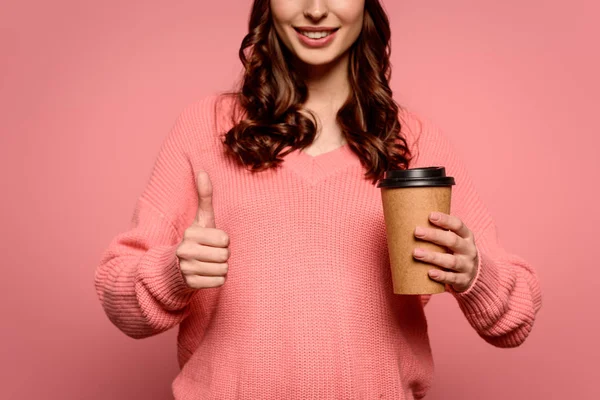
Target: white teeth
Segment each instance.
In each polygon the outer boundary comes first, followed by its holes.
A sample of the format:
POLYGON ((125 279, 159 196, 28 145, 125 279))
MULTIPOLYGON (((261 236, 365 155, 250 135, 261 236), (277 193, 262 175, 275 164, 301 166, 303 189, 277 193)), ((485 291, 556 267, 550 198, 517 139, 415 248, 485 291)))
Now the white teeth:
POLYGON ((331 34, 333 32, 331 31, 314 32, 300 31, 301 34, 312 39, 319 39, 327 36, 331 34))

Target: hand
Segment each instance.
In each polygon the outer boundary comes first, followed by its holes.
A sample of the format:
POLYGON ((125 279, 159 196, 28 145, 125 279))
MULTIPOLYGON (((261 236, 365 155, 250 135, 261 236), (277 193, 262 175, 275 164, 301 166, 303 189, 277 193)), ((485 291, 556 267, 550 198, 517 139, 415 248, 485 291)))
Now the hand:
POLYGON ((476 275, 479 259, 478 251, 476 247, 473 234, 458 217, 439 212, 432 212, 429 219, 432 223, 444 229, 440 230, 435 228, 419 227, 415 230, 415 236, 420 239, 429 241, 448 248, 453 254, 434 252, 416 248, 413 255, 419 260, 439 266, 453 271, 443 271, 435 269, 429 270, 429 276, 439 282, 451 285, 456 292, 462 292, 468 289, 476 275), (421 236, 417 234, 420 228, 425 233, 421 236))
POLYGON ((180 270, 188 286, 196 289, 216 287, 222 286, 225 282, 228 269, 227 261, 230 255, 229 244, 229 237, 227 233, 215 227, 214 209, 212 203, 212 185, 208 173, 201 170, 197 176, 198 206, 196 218, 190 227, 185 230, 182 241, 176 251, 180 266, 180 270))

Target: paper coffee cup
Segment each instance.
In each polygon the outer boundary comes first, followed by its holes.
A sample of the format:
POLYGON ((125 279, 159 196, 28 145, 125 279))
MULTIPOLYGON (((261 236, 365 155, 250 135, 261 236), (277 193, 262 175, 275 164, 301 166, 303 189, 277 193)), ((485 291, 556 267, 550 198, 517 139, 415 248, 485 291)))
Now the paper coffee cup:
POLYGON ((439 211, 450 215, 452 185, 456 185, 453 177, 446 176, 444 167, 438 166, 429 167, 386 171, 383 179, 379 181, 377 187, 381 188, 381 194, 386 230, 387 241, 392 277, 394 294, 435 294, 445 292, 445 285, 430 278, 427 272, 432 269, 444 269, 436 265, 427 263, 413 257, 414 248, 419 247, 428 251, 447 252, 446 248, 431 242, 417 238, 414 234, 416 226, 428 227, 442 229, 429 221, 430 212, 439 211))

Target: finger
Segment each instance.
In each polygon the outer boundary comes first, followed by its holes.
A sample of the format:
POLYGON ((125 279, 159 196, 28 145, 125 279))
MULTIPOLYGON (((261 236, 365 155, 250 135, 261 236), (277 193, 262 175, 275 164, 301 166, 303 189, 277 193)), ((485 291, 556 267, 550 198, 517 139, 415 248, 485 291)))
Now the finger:
POLYGON ((197 176, 198 202, 198 208, 195 222, 202 227, 208 227, 213 228, 215 227, 214 212, 212 201, 213 187, 209 176, 206 171, 200 171, 197 176))
POLYGON ((196 289, 216 287, 222 286, 225 282, 226 278, 222 276, 207 276, 195 275, 191 275, 186 277, 186 281, 189 286, 196 289))
POLYGON ((230 255, 230 251, 229 247, 222 248, 220 247, 213 247, 196 244, 190 241, 187 241, 177 248, 177 256, 182 259, 189 260, 195 260, 207 262, 222 263, 227 262, 230 255))
POLYGON ((197 244, 215 247, 229 247, 229 235, 221 229, 213 228, 205 228, 195 225, 191 225, 184 233, 183 238, 197 244))
POLYGON ((181 263, 181 271, 186 275, 216 276, 225 276, 228 271, 228 263, 216 263, 206 262, 195 260, 187 260, 181 263))
POLYGON ((426 262, 447 269, 459 272, 465 272, 464 259, 454 254, 444 253, 433 251, 428 250, 421 248, 416 248, 413 253, 414 257, 420 261, 426 262))
POLYGON ((456 253, 463 253, 468 252, 467 240, 462 238, 452 231, 444 230, 437 228, 431 228, 418 226, 415 230, 415 236, 419 239, 428 241, 445 247, 456 253))
POLYGON ((471 237, 472 233, 468 227, 463 223, 461 219, 455 216, 448 214, 444 213, 437 211, 439 212, 432 212, 429 217, 429 220, 434 224, 442 228, 451 230, 460 237, 467 239, 471 237))
POLYGON ((429 274, 430 278, 441 283, 452 285, 455 289, 460 288, 467 287, 468 282, 468 278, 466 278, 466 274, 432 269, 433 270, 429 270, 429 274))

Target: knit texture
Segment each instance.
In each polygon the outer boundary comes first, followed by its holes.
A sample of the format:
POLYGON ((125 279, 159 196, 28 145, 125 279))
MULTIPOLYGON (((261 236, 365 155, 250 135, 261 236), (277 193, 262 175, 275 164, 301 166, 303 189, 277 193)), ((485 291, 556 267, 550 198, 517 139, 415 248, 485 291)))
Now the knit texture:
MULTIPOLYGON (((285 156, 282 168, 257 172, 246 171, 225 156, 219 136, 230 127, 231 99, 216 103, 218 95, 210 95, 189 105, 182 111, 162 145, 146 187, 136 204, 130 229, 115 236, 104 253, 95 274, 95 288, 108 317, 121 331, 134 338, 150 337, 179 325, 178 358, 181 370, 171 385, 175 399, 421 399, 432 383, 433 363, 423 307, 431 296, 393 294, 380 189, 364 177, 365 169, 348 145, 314 157, 297 150, 285 156), (203 168, 212 180, 216 227, 230 234, 230 251, 228 280, 222 287, 194 290, 185 285, 175 252, 197 211, 196 173, 203 168)), ((452 190, 451 214, 458 216, 475 235, 480 262, 477 276, 467 291, 458 293, 447 287, 471 325, 483 339, 497 347, 517 347, 527 338, 542 302, 536 271, 525 260, 504 250, 498 240, 495 224, 447 137, 435 125, 407 110, 400 110, 401 129, 415 157, 410 167, 441 165, 457 181, 452 190)))

